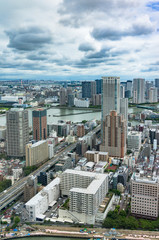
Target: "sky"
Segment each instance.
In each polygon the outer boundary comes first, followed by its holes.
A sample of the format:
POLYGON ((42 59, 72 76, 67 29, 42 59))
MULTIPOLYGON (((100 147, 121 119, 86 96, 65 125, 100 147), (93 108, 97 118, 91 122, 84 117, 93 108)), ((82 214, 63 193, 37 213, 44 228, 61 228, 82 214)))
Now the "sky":
POLYGON ((64 80, 92 80, 106 76, 119 76, 122 80, 126 80, 141 77, 147 80, 152 80, 159 77, 159 1, 139 0, 0 0, 0 80, 11 79, 41 79, 64 80))

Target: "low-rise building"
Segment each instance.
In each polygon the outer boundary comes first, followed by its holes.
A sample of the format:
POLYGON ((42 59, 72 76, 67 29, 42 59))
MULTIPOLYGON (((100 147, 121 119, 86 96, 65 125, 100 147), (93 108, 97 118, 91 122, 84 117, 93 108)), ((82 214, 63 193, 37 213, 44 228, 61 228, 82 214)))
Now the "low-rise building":
POLYGON ((92 161, 96 163, 98 163, 100 161, 104 161, 104 162, 108 161, 108 152, 93 151, 88 151, 85 153, 85 157, 86 157, 88 161, 92 161))

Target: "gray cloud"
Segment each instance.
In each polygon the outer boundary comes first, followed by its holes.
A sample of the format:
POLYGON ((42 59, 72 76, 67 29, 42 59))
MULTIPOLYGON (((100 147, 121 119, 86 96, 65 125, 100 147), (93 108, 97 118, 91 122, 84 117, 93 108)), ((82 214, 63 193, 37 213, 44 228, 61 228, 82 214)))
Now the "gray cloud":
POLYGON ((149 25, 149 26, 142 23, 138 24, 136 23, 132 25, 133 26, 128 29, 120 30, 119 28, 117 29, 109 28, 111 27, 94 28, 91 34, 96 40, 102 40, 106 39, 113 40, 119 40, 123 37, 130 36, 135 36, 146 35, 151 33, 155 30, 154 29, 152 25, 149 25))
POLYGON ((78 49, 81 51, 86 52, 95 50, 93 46, 89 43, 84 43, 80 44, 78 49))
POLYGON ((52 42, 52 37, 49 31, 41 28, 39 27, 26 27, 28 28, 21 29, 6 31, 6 35, 7 34, 9 38, 9 42, 8 47, 11 48, 21 51, 32 51, 43 47, 44 45, 49 44, 52 42))

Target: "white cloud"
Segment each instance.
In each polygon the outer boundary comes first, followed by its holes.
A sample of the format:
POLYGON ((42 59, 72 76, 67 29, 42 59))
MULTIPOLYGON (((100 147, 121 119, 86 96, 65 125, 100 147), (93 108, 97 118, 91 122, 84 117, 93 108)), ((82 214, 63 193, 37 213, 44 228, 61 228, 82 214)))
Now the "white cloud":
POLYGON ((156 5, 157 1, 139 0, 58 0, 54 1, 50 0, 45 1, 41 0, 25 0, 21 1, 17 0, 12 1, 8 0, 0 0, 0 59, 1 79, 4 75, 10 77, 18 77, 20 73, 24 78, 27 76, 34 78, 41 76, 68 76, 91 75, 93 80, 97 75, 110 74, 115 74, 131 78, 141 76, 152 79, 157 77, 157 69, 158 55, 157 53, 159 37, 158 26, 159 19, 158 12, 156 5))

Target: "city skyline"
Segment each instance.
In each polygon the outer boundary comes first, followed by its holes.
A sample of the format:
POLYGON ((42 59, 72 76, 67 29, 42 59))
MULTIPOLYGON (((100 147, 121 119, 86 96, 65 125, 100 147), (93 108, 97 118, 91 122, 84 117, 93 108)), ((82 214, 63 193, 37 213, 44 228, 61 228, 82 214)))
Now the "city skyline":
POLYGON ((136 78, 144 78, 147 80, 158 78, 159 65, 157 51, 159 38, 158 29, 159 15, 158 17, 159 3, 157 0, 142 0, 139 2, 136 0, 123 0, 117 1, 94 0, 80 1, 74 0, 38 1, 36 0, 19 2, 18 0, 4 2, 0 0, 1 7, 0 12, 1 24, 0 37, 1 35, 0 67, 1 69, 0 80, 11 79, 29 79, 74 80, 93 80, 102 76, 120 76, 121 80, 126 80, 136 78))

